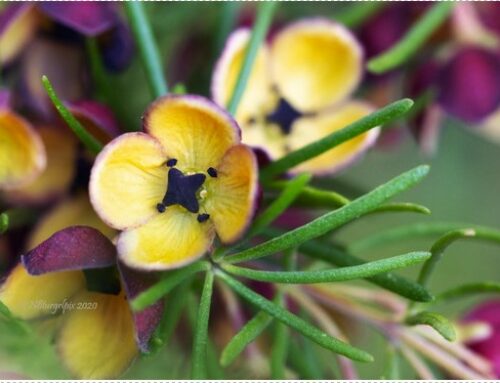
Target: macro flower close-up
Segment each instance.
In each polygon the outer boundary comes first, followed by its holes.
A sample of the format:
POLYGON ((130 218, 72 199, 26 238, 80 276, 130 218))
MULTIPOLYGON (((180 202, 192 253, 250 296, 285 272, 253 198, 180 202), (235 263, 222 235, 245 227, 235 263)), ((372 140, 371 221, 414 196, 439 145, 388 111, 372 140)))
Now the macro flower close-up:
POLYGON ((488 381, 500 378, 500 283, 497 264, 500 241, 500 179, 497 174, 500 155, 500 3, 463 1, 404 2, 384 1, 304 2, 280 1, 164 2, 69 1, 0 2, 0 380, 13 381, 263 381, 488 381))

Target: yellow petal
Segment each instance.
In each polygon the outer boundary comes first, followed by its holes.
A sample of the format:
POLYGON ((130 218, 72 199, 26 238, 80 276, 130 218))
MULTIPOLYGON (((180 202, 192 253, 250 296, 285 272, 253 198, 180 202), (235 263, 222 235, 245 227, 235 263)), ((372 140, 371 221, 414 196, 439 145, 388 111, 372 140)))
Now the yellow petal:
MULTIPOLYGON (((303 117, 294 122, 291 133, 288 137, 288 141, 290 150, 295 150, 324 137, 367 115, 373 111, 370 105, 362 102, 351 101, 336 108, 311 117, 303 117)), ((361 154, 370 146, 372 145, 378 136, 379 130, 377 127, 367 132, 354 138, 323 154, 310 160, 305 162, 294 169, 294 171, 305 171, 317 173, 332 173, 347 165, 361 154)))
POLYGON ((152 137, 143 133, 127 133, 111 141, 98 156, 92 170, 89 188, 91 201, 94 208, 103 221, 117 229, 124 229, 137 226, 145 222, 157 212, 156 207, 157 203, 161 202, 166 191, 167 179, 166 157, 160 144, 152 137))
POLYGON ((257 182, 258 171, 256 159, 252 151, 246 145, 238 145, 230 149, 217 169, 217 177, 207 180, 207 194, 204 206, 215 226, 218 235, 223 242, 232 242, 238 238, 247 227, 253 215, 255 207, 258 183, 257 182))
POLYGON ((239 128, 234 120, 224 111, 207 99, 198 96, 189 95, 185 96, 166 96, 159 99, 151 105, 144 115, 144 126, 145 130, 160 141, 169 157, 178 160, 176 167, 185 172, 203 172, 210 167, 215 167, 228 149, 240 140, 239 128))
POLYGON ((122 261, 132 268, 155 270, 175 268, 189 263, 202 256, 207 251, 214 238, 213 227, 210 222, 198 223, 196 214, 191 213, 177 205, 167 207, 164 213, 159 213, 144 225, 137 228, 122 232, 117 242, 118 253, 122 261))
POLYGON ((323 19, 312 19, 295 22, 280 32, 273 41, 271 48, 271 58, 273 78, 280 94, 296 109, 303 112, 309 112, 316 111, 347 98, 360 82, 362 71, 362 51, 360 45, 354 36, 342 25, 323 19))
MULTIPOLYGON (((257 116, 264 116, 272 112, 277 103, 278 99, 276 92, 272 91, 272 86, 269 56, 269 50, 266 44, 262 44, 255 59, 247 85, 236 114, 236 118, 239 123, 245 123, 257 116)), ((250 30, 246 29, 238 29, 229 36, 222 54, 216 64, 212 78, 211 89, 213 99, 221 106, 226 107, 233 93, 242 65, 250 38, 250 30)))
MULTIPOLYGON (((38 26, 38 21, 39 17, 34 6, 30 4, 25 4, 23 5, 6 5, 13 8, 11 9, 1 9, 4 13, 9 12, 10 14, 5 29, 1 31, 0 38, 0 62, 3 66, 7 64, 17 56, 26 45, 34 34, 38 26)), ((1 15, 5 18, 5 14, 1 15)))
POLYGON ((65 301, 67 302, 73 295, 83 289, 86 285, 84 276, 81 271, 73 271, 50 273, 38 276, 30 276, 20 263, 12 271, 3 285, 0 290, 0 299, 11 311, 14 315, 23 319, 31 319, 48 315, 53 314, 61 310, 60 304, 65 301))
POLYGON ((124 372, 136 356, 138 352, 134 337, 134 326, 130 309, 123 293, 116 295, 86 292, 82 292, 71 301, 75 306, 66 313, 57 342, 60 353, 64 363, 75 376, 82 379, 107 379, 117 377, 124 372))
POLYGON ((43 202, 47 200, 61 195, 68 191, 70 185, 74 178, 76 169, 77 143, 73 135, 63 130, 52 128, 47 126, 43 126, 38 129, 47 153, 47 162, 45 170, 33 181, 6 194, 7 199, 12 202, 43 202))
POLYGON ((115 231, 108 226, 97 216, 90 203, 89 197, 84 192, 74 197, 65 200, 58 204, 42 217, 38 222, 29 236, 27 243, 27 250, 32 249, 47 239, 55 233, 67 227, 80 225, 92 227, 100 231, 109 238, 114 237, 115 231))
POLYGON ((19 187, 33 180, 44 168, 46 164, 46 160, 45 151, 41 140, 38 134, 27 121, 7 110, 0 110, 0 188, 5 189, 19 187))
POLYGON ((286 137, 277 124, 267 123, 262 123, 256 121, 242 126, 242 142, 245 144, 255 148, 259 148, 265 151, 273 159, 282 157, 286 152, 286 137))

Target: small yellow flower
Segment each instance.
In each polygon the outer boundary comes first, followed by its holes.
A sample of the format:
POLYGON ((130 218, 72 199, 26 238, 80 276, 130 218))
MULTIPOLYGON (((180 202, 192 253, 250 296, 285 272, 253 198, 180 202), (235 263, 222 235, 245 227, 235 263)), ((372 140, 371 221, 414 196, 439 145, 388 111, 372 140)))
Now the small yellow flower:
POLYGON ((122 261, 131 267, 143 269, 167 269, 181 266, 203 255, 210 248, 216 232, 222 242, 227 243, 236 240, 244 231, 253 214, 257 189, 257 166, 254 154, 248 147, 240 144, 240 132, 237 124, 227 113, 203 97, 189 95, 185 96, 166 96, 153 103, 143 117, 144 132, 125 134, 110 142, 98 156, 92 170, 90 184, 90 197, 95 210, 103 220, 115 229, 122 230, 117 242, 118 254, 122 261))
MULTIPOLYGON (((371 112, 372 108, 364 102, 348 99, 361 80, 363 56, 361 47, 354 36, 344 27, 327 19, 315 18, 296 22, 286 27, 260 48, 242 99, 235 117, 242 128, 243 142, 249 145, 262 148, 273 158, 280 158, 290 151, 298 149, 344 127, 371 112)), ((215 69, 212 79, 212 97, 219 105, 227 105, 231 96, 240 71, 250 37, 249 29, 239 29, 230 36, 215 69)), ((374 129, 296 167, 295 171, 309 171, 317 173, 333 172, 348 164, 374 142, 379 130, 374 129)))

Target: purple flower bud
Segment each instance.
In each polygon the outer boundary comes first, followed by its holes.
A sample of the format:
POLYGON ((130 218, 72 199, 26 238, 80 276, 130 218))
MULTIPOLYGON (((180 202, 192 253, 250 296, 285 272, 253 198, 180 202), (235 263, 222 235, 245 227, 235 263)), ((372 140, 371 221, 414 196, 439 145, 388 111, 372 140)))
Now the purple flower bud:
POLYGON ((467 47, 457 52, 441 69, 437 78, 437 84, 439 88, 438 100, 440 104, 447 113, 468 122, 479 122, 497 109, 500 104, 500 58, 491 51, 476 47, 467 47))
POLYGON ((134 40, 128 27, 121 20, 117 22, 116 27, 99 37, 99 46, 105 67, 112 72, 118 72, 124 70, 130 63, 133 57, 135 50, 134 40))

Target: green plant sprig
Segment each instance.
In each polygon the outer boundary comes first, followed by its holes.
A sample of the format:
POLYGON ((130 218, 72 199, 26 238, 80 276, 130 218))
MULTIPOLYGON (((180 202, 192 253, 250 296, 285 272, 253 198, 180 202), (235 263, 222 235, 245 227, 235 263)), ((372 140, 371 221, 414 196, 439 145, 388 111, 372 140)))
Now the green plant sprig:
POLYGON ((379 74, 384 73, 401 65, 410 59, 420 48, 424 43, 441 24, 447 19, 455 4, 452 2, 445 1, 436 3, 419 21, 415 23, 402 39, 386 52, 384 52, 368 61, 367 66, 368 70, 374 73, 379 74))
POLYGON ((421 181, 427 174, 429 170, 429 166, 419 166, 396 177, 385 184, 378 187, 365 195, 354 200, 350 203, 337 210, 328 213, 302 226, 254 247, 229 256, 225 258, 225 262, 234 263, 248 261, 270 255, 289 248, 298 246, 305 242, 325 234, 333 229, 365 214, 374 209, 393 196, 407 189, 421 181))
POLYGON ((438 303, 448 302, 453 300, 460 299, 464 297, 479 294, 486 294, 491 293, 500 294, 500 283, 495 281, 485 281, 483 282, 477 282, 464 284, 447 290, 443 292, 436 295, 435 302, 438 303))
POLYGON ((351 266, 334 269, 307 271, 269 271, 250 269, 222 263, 219 267, 231 274, 259 281, 268 282, 290 284, 308 284, 338 282, 370 277, 390 271, 411 266, 423 262, 431 257, 431 253, 427 252, 413 252, 409 253, 371 262, 365 263, 361 265, 351 266))
POLYGON ((128 18, 138 47, 140 52, 142 62, 153 98, 162 96, 168 93, 168 89, 167 82, 164 76, 159 51, 148 19, 144 10, 144 4, 140 1, 129 1, 124 3, 124 7, 128 18))
POLYGON ((442 315, 434 312, 423 311, 407 318, 406 317, 405 323, 412 326, 419 325, 427 325, 432 327, 444 338, 449 341, 454 341, 456 338, 456 333, 454 327, 450 321, 442 315))
POLYGON ((413 101, 409 99, 402 99, 386 106, 350 124, 344 128, 334 132, 319 140, 313 142, 301 148, 291 152, 279 159, 266 166, 260 173, 260 178, 262 183, 267 184, 275 177, 286 172, 288 170, 329 150, 376 127, 380 127, 401 117, 407 113, 413 105, 413 101))
POLYGON ((103 146, 92 134, 88 132, 85 128, 64 105, 55 92, 53 87, 46 75, 42 76, 43 85, 50 99, 58 112, 74 133, 82 142, 93 154, 97 154, 102 150, 103 146))

